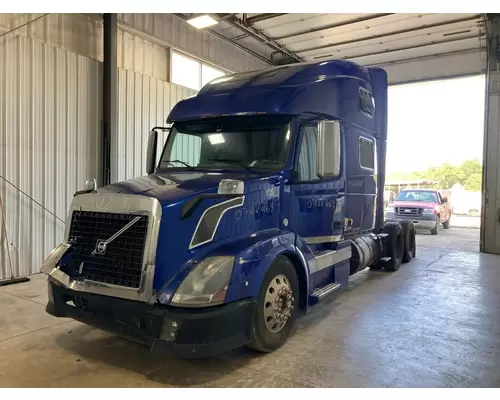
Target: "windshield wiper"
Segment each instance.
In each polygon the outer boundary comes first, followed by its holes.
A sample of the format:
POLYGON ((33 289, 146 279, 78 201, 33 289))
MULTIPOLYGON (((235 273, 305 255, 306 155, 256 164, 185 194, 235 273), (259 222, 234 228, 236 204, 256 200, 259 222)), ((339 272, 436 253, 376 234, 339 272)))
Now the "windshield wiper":
POLYGON ((189 168, 194 170, 195 168, 195 167, 183 161, 177 159, 175 160, 163 160, 162 163, 170 163, 177 162, 182 164, 189 168))
POLYGON ((212 161, 221 162, 229 164, 233 164, 238 165, 244 168, 249 171, 252 171, 251 167, 250 167, 246 165, 241 161, 232 159, 220 158, 210 158, 207 160, 212 161))

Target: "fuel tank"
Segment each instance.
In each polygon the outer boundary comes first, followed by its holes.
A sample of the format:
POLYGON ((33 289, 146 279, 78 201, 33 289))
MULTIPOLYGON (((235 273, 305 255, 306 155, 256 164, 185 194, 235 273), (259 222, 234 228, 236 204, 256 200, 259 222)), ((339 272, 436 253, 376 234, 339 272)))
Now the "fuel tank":
POLYGON ((352 256, 350 260, 350 276, 362 270, 375 264, 381 258, 381 250, 378 237, 374 234, 368 234, 351 240, 351 244, 352 256))

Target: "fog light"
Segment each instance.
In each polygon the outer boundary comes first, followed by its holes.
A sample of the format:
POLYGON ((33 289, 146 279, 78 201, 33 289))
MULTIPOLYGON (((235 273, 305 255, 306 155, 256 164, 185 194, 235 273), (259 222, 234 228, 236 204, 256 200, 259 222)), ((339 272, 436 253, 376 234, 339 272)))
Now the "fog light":
POLYGON ((167 341, 174 341, 178 331, 180 324, 175 321, 167 319, 164 319, 161 330, 160 335, 160 339, 167 341))

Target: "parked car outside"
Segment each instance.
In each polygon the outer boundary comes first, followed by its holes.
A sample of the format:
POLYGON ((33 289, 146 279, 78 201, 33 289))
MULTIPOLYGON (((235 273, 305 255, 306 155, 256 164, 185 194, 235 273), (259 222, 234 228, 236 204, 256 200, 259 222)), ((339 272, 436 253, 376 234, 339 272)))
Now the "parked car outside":
POLYGON ((482 196, 481 192, 463 191, 456 195, 453 195, 452 202, 452 210, 454 214, 463 215, 467 215, 472 217, 476 217, 481 214, 481 210, 482 196))
POLYGON ((417 230, 430 230, 433 235, 438 235, 438 227, 441 223, 444 229, 450 229, 451 208, 446 198, 443 198, 438 190, 434 189, 406 189, 399 192, 392 203, 390 203, 386 209, 386 219, 405 220, 411 220, 417 230))

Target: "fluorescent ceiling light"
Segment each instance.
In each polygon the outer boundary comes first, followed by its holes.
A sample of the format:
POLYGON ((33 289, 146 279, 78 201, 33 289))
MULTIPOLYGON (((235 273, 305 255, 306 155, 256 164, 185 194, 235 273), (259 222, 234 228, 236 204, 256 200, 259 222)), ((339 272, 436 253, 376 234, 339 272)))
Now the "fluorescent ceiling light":
POLYGON ((218 22, 213 18, 208 15, 204 15, 197 17, 187 20, 187 22, 193 26, 198 29, 201 29, 209 27, 217 24, 218 22))

